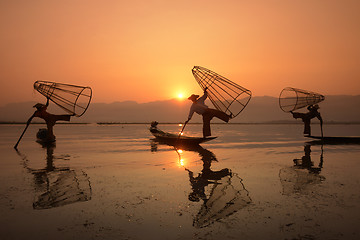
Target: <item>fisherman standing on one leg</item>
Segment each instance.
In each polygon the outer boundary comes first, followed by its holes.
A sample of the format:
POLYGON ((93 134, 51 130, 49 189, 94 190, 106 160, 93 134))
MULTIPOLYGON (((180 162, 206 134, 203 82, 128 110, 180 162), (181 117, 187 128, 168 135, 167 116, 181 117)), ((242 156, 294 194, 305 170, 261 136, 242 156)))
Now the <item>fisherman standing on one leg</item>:
POLYGON ((319 107, 316 103, 315 105, 311 105, 307 107, 308 110, 310 110, 306 113, 291 112, 293 116, 293 118, 298 119, 296 118, 301 118, 304 123, 304 135, 311 136, 311 126, 310 128, 311 119, 315 118, 315 117, 319 119, 320 121, 321 131, 322 133, 322 128, 323 122, 322 118, 319 112, 318 111, 319 107))
POLYGON ((29 125, 33 117, 38 117, 44 119, 46 123, 47 127, 47 136, 46 141, 55 141, 55 136, 53 132, 53 128, 57 121, 61 120, 64 121, 70 121, 71 116, 72 116, 76 115, 74 114, 68 115, 70 114, 59 115, 51 114, 46 111, 49 104, 49 100, 48 98, 46 105, 39 103, 38 103, 32 107, 37 109, 28 121, 29 125))
POLYGON ((185 123, 186 124, 189 122, 195 112, 200 115, 202 115, 203 121, 203 136, 204 138, 210 136, 211 136, 211 132, 210 123, 213 117, 216 117, 224 121, 224 122, 228 122, 231 118, 231 116, 221 111, 214 109, 212 109, 205 105, 205 101, 208 95, 207 92, 207 88, 205 88, 204 91, 204 95, 199 98, 199 95, 196 95, 192 94, 188 99, 192 101, 193 102, 189 112, 188 119, 185 123))

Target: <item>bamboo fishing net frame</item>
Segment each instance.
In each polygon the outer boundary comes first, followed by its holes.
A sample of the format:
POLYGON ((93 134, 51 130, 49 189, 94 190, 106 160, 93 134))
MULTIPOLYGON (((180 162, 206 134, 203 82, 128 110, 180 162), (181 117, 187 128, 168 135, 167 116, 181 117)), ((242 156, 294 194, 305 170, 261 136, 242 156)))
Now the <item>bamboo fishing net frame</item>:
POLYGON ((70 84, 57 83, 48 81, 39 81, 34 82, 34 89, 49 99, 57 105, 66 111, 73 114, 78 117, 82 116, 88 108, 90 104, 92 96, 92 90, 90 87, 86 87, 78 86, 70 84), (85 102, 78 102, 82 100, 85 102))
POLYGON ((291 87, 285 87, 281 92, 279 98, 279 105, 281 109, 285 112, 289 112, 303 108, 312 105, 316 104, 324 100, 325 98, 324 96, 318 93, 291 87))
POLYGON ((198 66, 194 66, 192 72, 196 80, 200 86, 203 90, 207 87, 208 97, 215 108, 232 116, 233 118, 240 114, 247 105, 250 100, 252 95, 251 91, 243 87, 220 75, 210 70, 203 67, 198 66))

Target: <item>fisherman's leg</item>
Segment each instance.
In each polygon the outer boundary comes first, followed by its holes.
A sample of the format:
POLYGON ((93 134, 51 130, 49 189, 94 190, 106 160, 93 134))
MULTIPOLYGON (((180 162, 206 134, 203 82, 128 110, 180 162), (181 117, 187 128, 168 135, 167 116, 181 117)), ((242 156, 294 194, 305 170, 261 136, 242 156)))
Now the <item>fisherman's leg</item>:
POLYGON ((47 141, 55 141, 56 138, 53 132, 53 127, 55 124, 56 123, 52 121, 48 121, 46 122, 47 126, 47 141))
POLYGON ((224 121, 225 122, 229 122, 230 118, 230 116, 223 112, 216 109, 208 108, 205 112, 211 116, 211 118, 216 117, 224 121))
POLYGON ((210 122, 212 118, 210 115, 206 114, 204 114, 203 117, 203 136, 204 138, 212 135, 211 134, 210 122))
POLYGON ((311 136, 309 135, 311 135, 310 120, 304 120, 304 134, 311 136))
POLYGON ((56 137, 55 136, 53 132, 53 128, 57 121, 70 121, 70 119, 72 115, 59 115, 51 114, 47 117, 49 118, 46 120, 48 131, 48 141, 54 141, 56 137))
POLYGON ((72 115, 55 115, 55 120, 57 121, 61 120, 62 121, 70 121, 70 119, 72 115))
POLYGON ((228 122, 230 120, 230 116, 223 112, 215 109, 208 109, 208 110, 214 118, 215 117, 216 117, 224 121, 224 122, 228 122))
POLYGON ((303 113, 292 112, 293 118, 297 119, 298 118, 302 118, 306 115, 303 113))

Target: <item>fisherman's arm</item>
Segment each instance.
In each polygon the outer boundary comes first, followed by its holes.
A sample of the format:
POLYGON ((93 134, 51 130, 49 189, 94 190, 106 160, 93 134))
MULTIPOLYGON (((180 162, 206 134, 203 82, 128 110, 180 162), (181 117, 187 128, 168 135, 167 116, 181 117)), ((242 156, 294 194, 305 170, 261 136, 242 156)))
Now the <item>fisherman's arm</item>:
POLYGON ((200 101, 204 102, 208 96, 207 89, 208 89, 207 86, 204 90, 204 92, 203 96, 202 96, 197 100, 200 101))
POLYGON ((191 119, 194 113, 194 111, 192 107, 189 112, 188 119, 187 118, 186 123, 188 123, 191 119))
POLYGON ((46 107, 48 107, 49 103, 49 98, 47 97, 46 107))

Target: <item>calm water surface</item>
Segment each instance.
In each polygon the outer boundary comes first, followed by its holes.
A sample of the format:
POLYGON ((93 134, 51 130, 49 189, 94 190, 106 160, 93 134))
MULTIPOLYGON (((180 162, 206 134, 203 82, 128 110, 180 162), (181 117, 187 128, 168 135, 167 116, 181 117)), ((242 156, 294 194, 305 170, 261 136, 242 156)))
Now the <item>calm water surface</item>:
MULTIPOLYGON (((359 162, 360 144, 344 145, 322 145, 317 142, 311 142, 302 136, 302 125, 245 125, 217 124, 212 127, 213 134, 219 138, 195 148, 176 148, 154 142, 146 124, 120 125, 56 125, 55 130, 57 141, 55 146, 45 147, 36 142, 35 135, 40 125, 30 125, 16 152, 13 147, 25 126, 19 125, 0 125, 0 214, 0 239, 360 239, 360 187, 359 162)), ((360 136, 360 125, 324 125, 325 136, 360 136)), ((188 135, 201 135, 201 125, 189 125, 184 132, 188 135)), ((177 133, 182 129, 178 125, 158 125, 161 130, 177 133)), ((320 132, 315 124, 313 134, 320 132)))

